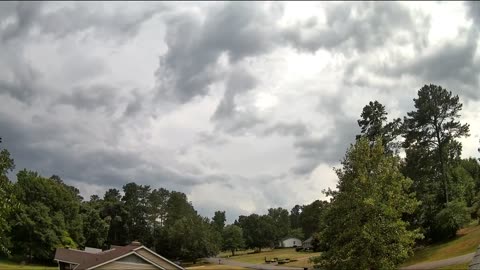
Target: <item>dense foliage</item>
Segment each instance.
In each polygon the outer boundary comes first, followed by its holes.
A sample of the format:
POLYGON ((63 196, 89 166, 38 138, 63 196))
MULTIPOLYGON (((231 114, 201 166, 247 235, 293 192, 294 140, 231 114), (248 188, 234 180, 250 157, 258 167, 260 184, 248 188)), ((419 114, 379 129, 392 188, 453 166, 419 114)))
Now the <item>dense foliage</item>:
MULTIPOLYGON (((222 217, 216 217, 213 223, 197 214, 185 194, 160 188, 151 190, 149 186, 130 183, 123 186, 122 191, 115 189, 107 190, 102 199, 97 195, 92 195, 89 201, 84 201, 75 187, 65 184, 58 175, 46 178, 33 171, 22 170, 17 173, 17 181, 13 184, 6 175, 15 167, 8 150, 4 149, 0 153, 0 242, 1 254, 21 260, 41 262, 51 262, 56 248, 61 247, 79 248, 90 247, 106 249, 113 245, 125 245, 136 239, 166 256, 175 259, 184 259, 195 261, 199 258, 217 254, 220 249, 223 226, 219 227, 222 217)), ((223 212, 223 222, 225 222, 225 213, 223 212)))
POLYGON ((421 236, 417 231, 409 231, 407 222, 402 220, 403 214, 412 214, 418 203, 413 194, 407 193, 412 181, 401 174, 399 158, 386 154, 379 138, 372 148, 366 138, 361 138, 348 150, 345 158, 342 163, 343 167, 336 170, 339 179, 337 190, 327 192, 332 198, 329 209, 324 220, 325 225, 319 236, 321 256, 314 260, 326 269, 396 269, 396 266, 412 254, 415 239, 421 236))

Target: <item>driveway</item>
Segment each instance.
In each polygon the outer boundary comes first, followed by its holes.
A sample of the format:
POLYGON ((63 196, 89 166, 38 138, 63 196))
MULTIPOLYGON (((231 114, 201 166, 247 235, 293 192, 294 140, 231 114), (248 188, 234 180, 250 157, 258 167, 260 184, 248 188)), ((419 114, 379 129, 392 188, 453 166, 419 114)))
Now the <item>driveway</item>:
POLYGON ((455 265, 464 263, 469 262, 473 259, 475 253, 470 253, 468 254, 451 258, 447 259, 429 262, 421 263, 400 268, 402 270, 420 270, 435 269, 451 265, 455 265))
POLYGON ((221 264, 235 266, 261 270, 303 270, 303 268, 295 267, 291 267, 279 265, 267 264, 255 264, 243 262, 240 262, 223 258, 213 257, 211 258, 207 258, 206 260, 211 263, 214 264, 221 264))

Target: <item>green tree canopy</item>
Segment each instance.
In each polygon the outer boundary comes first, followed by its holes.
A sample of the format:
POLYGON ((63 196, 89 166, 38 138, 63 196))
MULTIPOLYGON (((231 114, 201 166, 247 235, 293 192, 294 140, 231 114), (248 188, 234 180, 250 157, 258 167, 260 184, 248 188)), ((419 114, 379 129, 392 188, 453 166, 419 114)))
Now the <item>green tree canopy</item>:
MULTIPOLYGON (((10 239, 9 235, 10 227, 8 222, 8 218, 13 211, 15 199, 12 192, 13 190, 13 186, 9 179, 7 174, 13 170, 15 166, 14 161, 10 156, 8 150, 0 148, 0 254, 9 254, 10 239)), ((0 142, 1 144, 1 137, 0 142)))
POLYGON ((300 224, 306 238, 311 236, 315 233, 319 231, 324 213, 327 206, 328 202, 324 201, 316 200, 310 204, 302 206, 302 210, 300 216, 300 224))
POLYGON ((222 249, 231 251, 233 257, 235 254, 236 250, 244 247, 245 243, 244 241, 242 228, 236 225, 232 224, 233 225, 228 225, 224 228, 222 238, 223 238, 222 249))
POLYGON ((276 232, 273 220, 269 215, 264 215, 252 214, 248 216, 240 216, 237 224, 242 228, 245 240, 246 247, 251 248, 256 248, 259 250, 266 247, 274 247, 276 238, 275 234, 276 232))
POLYGON ((149 207, 148 200, 150 196, 150 186, 146 185, 139 185, 133 182, 131 182, 123 186, 124 195, 122 199, 125 209, 128 213, 126 221, 126 225, 128 226, 128 242, 132 241, 137 240, 143 243, 147 244, 151 243, 150 234, 151 230, 149 229, 148 222, 149 207))
POLYGON ((360 138, 347 152, 342 164, 342 168, 336 170, 339 180, 336 191, 330 191, 326 194, 333 197, 324 221, 326 225, 320 233, 320 246, 323 251, 320 257, 313 260, 327 269, 397 269, 397 265, 411 255, 415 239, 419 237, 418 232, 408 230, 408 223, 402 220, 402 214, 413 212, 418 203, 413 194, 407 193, 412 181, 401 174, 399 168, 399 159, 394 156, 385 154, 381 140, 377 140, 372 149, 367 138, 360 138))
POLYGON ((80 214, 80 199, 75 188, 68 186, 58 179, 54 178, 44 178, 37 173, 31 171, 23 170, 17 173, 17 182, 15 185, 15 195, 20 203, 20 209, 16 211, 12 218, 12 239, 15 243, 13 250, 15 254, 20 254, 30 260, 34 260, 47 261, 51 259, 56 247, 69 246, 74 248, 78 246, 83 246, 85 240, 82 231, 82 217, 80 214))
POLYGON ((466 174, 458 167, 462 146, 458 139, 469 135, 469 125, 460 123, 459 119, 462 106, 458 97, 440 86, 430 84, 423 86, 418 92, 418 98, 414 99, 415 110, 408 112, 404 120, 405 125, 404 144, 406 151, 405 165, 403 172, 414 181, 413 189, 422 203, 413 219, 417 227, 422 228, 427 240, 441 240, 449 236, 442 237, 440 233, 434 231, 440 227, 436 225, 437 215, 453 200, 462 200, 466 197, 464 185, 469 185, 470 180, 463 178, 466 174))
POLYGON ((192 215, 187 217, 183 217, 175 221, 174 226, 168 228, 169 240, 172 242, 170 246, 174 249, 179 256, 186 259, 191 260, 195 263, 197 259, 204 257, 208 257, 216 255, 220 249, 220 244, 215 236, 215 232, 208 220, 198 215, 192 215))
POLYGON ((274 238, 275 244, 279 244, 280 240, 288 235, 290 231, 290 223, 289 214, 288 210, 279 207, 277 208, 272 208, 268 209, 268 216, 271 217, 275 231, 274 238))
POLYGON ((387 122, 387 112, 384 105, 383 105, 377 101, 370 101, 369 104, 364 107, 361 114, 361 118, 357 122, 361 129, 361 134, 357 135, 357 139, 362 137, 367 138, 372 146, 376 139, 376 138, 380 137, 385 148, 388 153, 398 152, 399 144, 394 141, 401 134, 402 128, 402 123, 400 118, 395 119, 391 122, 387 122))
POLYGON ((225 212, 226 211, 215 211, 214 216, 212 219, 212 224, 216 231, 217 230, 218 232, 222 232, 222 231, 225 226, 226 219, 225 212))
MULTIPOLYGON (((438 181, 443 182, 443 202, 449 203, 448 176, 449 165, 453 159, 458 158, 461 153, 461 145, 456 139, 469 135, 469 125, 460 123, 458 119, 463 105, 459 101, 459 97, 453 94, 440 86, 432 85, 424 85, 418 92, 418 98, 414 99, 415 110, 407 113, 408 117, 405 118, 406 130, 404 146, 408 149, 424 152, 420 155, 415 155, 416 159, 411 161, 422 163, 426 158, 434 161, 433 172, 428 176, 438 178, 438 181)), ((409 150, 406 155, 410 155, 409 150)))

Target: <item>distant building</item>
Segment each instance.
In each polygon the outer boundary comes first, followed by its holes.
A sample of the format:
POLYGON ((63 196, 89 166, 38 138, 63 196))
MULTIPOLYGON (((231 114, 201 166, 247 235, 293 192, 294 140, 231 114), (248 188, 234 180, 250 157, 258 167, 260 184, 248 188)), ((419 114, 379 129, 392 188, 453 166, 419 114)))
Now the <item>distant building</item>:
POLYGON ((137 242, 133 242, 129 245, 120 247, 117 246, 109 250, 103 251, 96 249, 89 248, 85 250, 81 250, 58 248, 56 251, 54 260, 58 262, 59 270, 109 270, 113 269, 118 270, 184 270, 184 268, 176 264, 161 256, 137 242))
POLYGON ((302 241, 300 239, 292 237, 287 237, 280 241, 280 247, 286 248, 302 246, 302 241))
POLYGON ((310 237, 304 241, 303 240, 302 248, 306 250, 312 249, 313 247, 312 243, 313 239, 313 236, 310 237))

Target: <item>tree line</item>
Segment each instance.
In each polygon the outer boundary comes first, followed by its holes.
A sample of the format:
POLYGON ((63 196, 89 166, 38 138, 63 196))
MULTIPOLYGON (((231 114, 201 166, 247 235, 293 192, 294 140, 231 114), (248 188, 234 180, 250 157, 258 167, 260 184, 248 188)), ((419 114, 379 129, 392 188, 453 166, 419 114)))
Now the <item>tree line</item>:
POLYGON ((102 197, 94 195, 87 201, 83 200, 77 188, 67 185, 56 175, 46 179, 35 172, 22 170, 17 173, 17 182, 8 180, 8 173, 14 169, 14 162, 6 148, 0 151, 0 252, 18 258, 41 261, 51 261, 55 247, 81 248, 86 246, 106 249, 113 245, 124 245, 136 239, 168 258, 192 260, 217 254, 221 250, 234 252, 243 248, 261 249, 278 246, 281 239, 288 236, 304 239, 314 236, 314 249, 323 252, 313 262, 326 269, 393 269, 412 254, 414 246, 441 241, 454 237, 458 229, 480 216, 480 165, 476 158, 461 159, 462 145, 458 139, 469 136, 469 125, 459 121, 462 105, 458 96, 438 85, 424 85, 413 100, 414 109, 401 118, 389 120, 386 107, 377 101, 370 102, 363 108, 358 121, 360 132, 348 149, 339 168, 335 169, 339 180, 336 189, 323 191, 329 200, 318 200, 306 205, 295 205, 292 209, 270 208, 266 214, 241 215, 232 224, 226 225, 225 211, 216 211, 211 219, 199 215, 184 193, 132 183, 123 186, 122 191, 109 188, 102 197))
POLYGON ((88 201, 84 201, 77 188, 65 184, 60 177, 54 175, 49 178, 42 177, 38 173, 26 170, 22 170, 17 173, 17 181, 13 184, 6 176, 6 172, 13 169, 13 160, 4 148, 1 153, 2 164, 1 187, 0 243, 3 254, 19 260, 42 262, 51 262, 56 248, 61 247, 79 248, 88 247, 107 249, 114 245, 126 245, 132 241, 137 240, 171 258, 195 259, 199 257, 214 255, 218 252, 218 237, 208 220, 197 213, 184 193, 162 189, 152 189, 146 185, 139 185, 133 182, 122 186, 123 196, 119 189, 108 189, 102 197, 94 194, 88 201))
POLYGON ((225 211, 216 211, 211 219, 199 215, 184 193, 168 190, 163 188, 153 189, 147 185, 140 185, 134 182, 125 184, 121 190, 113 188, 107 190, 102 196, 94 195, 85 201, 76 187, 67 184, 58 176, 44 177, 36 172, 23 169, 16 174, 16 182, 10 181, 8 174, 15 169, 14 160, 6 148, 0 151, 0 254, 21 261, 51 263, 56 247, 80 248, 89 247, 108 249, 115 245, 124 245, 136 240, 169 258, 194 261, 199 258, 217 255, 221 249, 234 253, 237 249, 252 248, 259 249, 277 246, 282 238, 290 235, 302 238, 316 231, 320 220, 314 217, 323 204, 319 201, 303 206, 296 205, 291 212, 281 208, 268 209, 268 214, 241 216, 233 224, 227 225, 225 211))

